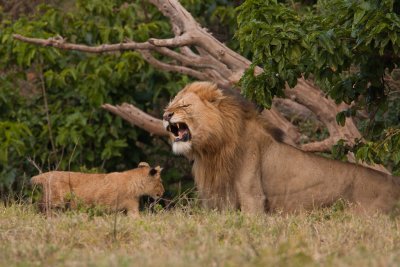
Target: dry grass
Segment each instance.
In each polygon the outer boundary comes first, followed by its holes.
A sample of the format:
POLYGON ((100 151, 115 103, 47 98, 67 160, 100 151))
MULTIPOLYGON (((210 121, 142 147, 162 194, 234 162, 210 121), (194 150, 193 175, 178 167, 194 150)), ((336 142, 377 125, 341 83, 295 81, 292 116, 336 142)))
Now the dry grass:
POLYGON ((385 215, 379 215, 366 217, 332 209, 317 211, 309 214, 287 215, 278 214, 255 217, 248 217, 238 213, 223 213, 185 207, 154 213, 144 212, 140 219, 134 220, 121 214, 115 215, 91 216, 87 213, 81 212, 58 213, 48 218, 36 212, 31 204, 14 204, 8 207, 0 204, 0 266, 322 266, 400 266, 400 219, 393 219, 385 215))

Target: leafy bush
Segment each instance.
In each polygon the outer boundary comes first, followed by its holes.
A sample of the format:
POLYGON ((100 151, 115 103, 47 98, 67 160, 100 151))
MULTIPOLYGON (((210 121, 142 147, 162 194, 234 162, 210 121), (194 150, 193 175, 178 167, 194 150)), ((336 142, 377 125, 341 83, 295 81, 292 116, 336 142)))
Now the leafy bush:
MULTIPOLYGON (((139 161, 148 161, 151 165, 159 164, 165 167, 164 178, 166 185, 178 183, 181 177, 190 173, 186 160, 173 156, 166 141, 153 139, 148 133, 130 126, 120 118, 100 108, 103 103, 119 104, 125 102, 131 103, 159 118, 165 105, 173 95, 189 81, 189 77, 158 71, 147 65, 137 52, 90 54, 73 51, 63 51, 52 48, 36 46, 13 40, 12 34, 17 33, 33 37, 45 38, 59 36, 67 37, 70 42, 92 45, 107 43, 120 43, 126 38, 141 42, 151 37, 167 38, 171 36, 170 23, 150 4, 142 1, 102 0, 78 0, 74 5, 69 1, 57 1, 52 5, 39 5, 34 13, 27 15, 20 14, 19 19, 13 20, 10 15, 0 10, 1 23, 0 28, 0 70, 0 112, 0 192, 7 193, 18 190, 26 183, 26 179, 38 172, 28 159, 32 159, 43 171, 56 169, 77 171, 81 170, 118 171, 136 167, 139 161)), ((207 22, 213 21, 217 25, 217 12, 223 11, 218 1, 191 1, 191 11, 198 14, 208 13, 207 22)), ((182 190, 191 185, 185 178, 182 190)), ((227 1, 220 1, 224 4, 231 4, 227 1)))

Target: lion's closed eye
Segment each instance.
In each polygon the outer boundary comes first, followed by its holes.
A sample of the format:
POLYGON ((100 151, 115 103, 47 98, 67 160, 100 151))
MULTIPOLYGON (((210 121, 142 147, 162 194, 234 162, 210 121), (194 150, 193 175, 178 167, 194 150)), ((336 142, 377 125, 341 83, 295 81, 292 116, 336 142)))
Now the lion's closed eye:
POLYGON ((186 108, 192 105, 190 104, 184 104, 186 105, 181 105, 176 108, 186 108))

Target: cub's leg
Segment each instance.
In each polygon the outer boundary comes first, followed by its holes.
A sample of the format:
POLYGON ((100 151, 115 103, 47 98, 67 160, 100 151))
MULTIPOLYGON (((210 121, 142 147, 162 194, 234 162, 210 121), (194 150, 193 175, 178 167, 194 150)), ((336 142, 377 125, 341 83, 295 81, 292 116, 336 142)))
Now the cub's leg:
POLYGON ((137 218, 140 216, 139 213, 139 200, 137 199, 129 199, 131 200, 127 200, 123 203, 122 207, 126 209, 127 211, 127 215, 133 218, 137 218))
POLYGON ((241 166, 242 168, 238 174, 235 180, 237 184, 235 184, 239 199, 240 207, 242 212, 248 214, 261 214, 265 213, 265 207, 266 197, 263 190, 261 179, 261 171, 259 161, 258 153, 257 148, 245 154, 244 158, 245 160, 241 166))

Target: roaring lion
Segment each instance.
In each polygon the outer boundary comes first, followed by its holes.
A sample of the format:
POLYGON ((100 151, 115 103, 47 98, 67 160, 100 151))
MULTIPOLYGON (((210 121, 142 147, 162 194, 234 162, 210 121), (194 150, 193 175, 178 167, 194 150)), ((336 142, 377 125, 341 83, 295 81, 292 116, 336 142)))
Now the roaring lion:
POLYGON ((76 172, 56 171, 46 172, 31 178, 31 183, 43 186, 43 194, 42 199, 39 203, 42 209, 62 207, 68 204, 75 209, 78 201, 88 205, 101 205, 111 210, 126 210, 128 215, 136 218, 139 214, 139 197, 147 194, 156 200, 163 195, 164 191, 160 175, 162 169, 158 166, 152 169, 147 162, 140 162, 138 168, 122 172, 116 172, 105 174, 93 174, 76 172))
POLYGON ((167 107, 163 116, 164 127, 169 131, 173 153, 184 155, 193 162, 193 173, 196 185, 205 205, 211 208, 238 208, 247 213, 258 213, 266 211, 277 211, 290 212, 304 209, 309 210, 314 208, 328 206, 340 199, 356 204, 355 209, 370 212, 378 211, 389 212, 400 198, 400 178, 392 176, 355 164, 332 160, 308 153, 281 142, 281 130, 271 129, 253 104, 237 94, 219 89, 215 84, 204 82, 193 82, 180 91, 167 107))

